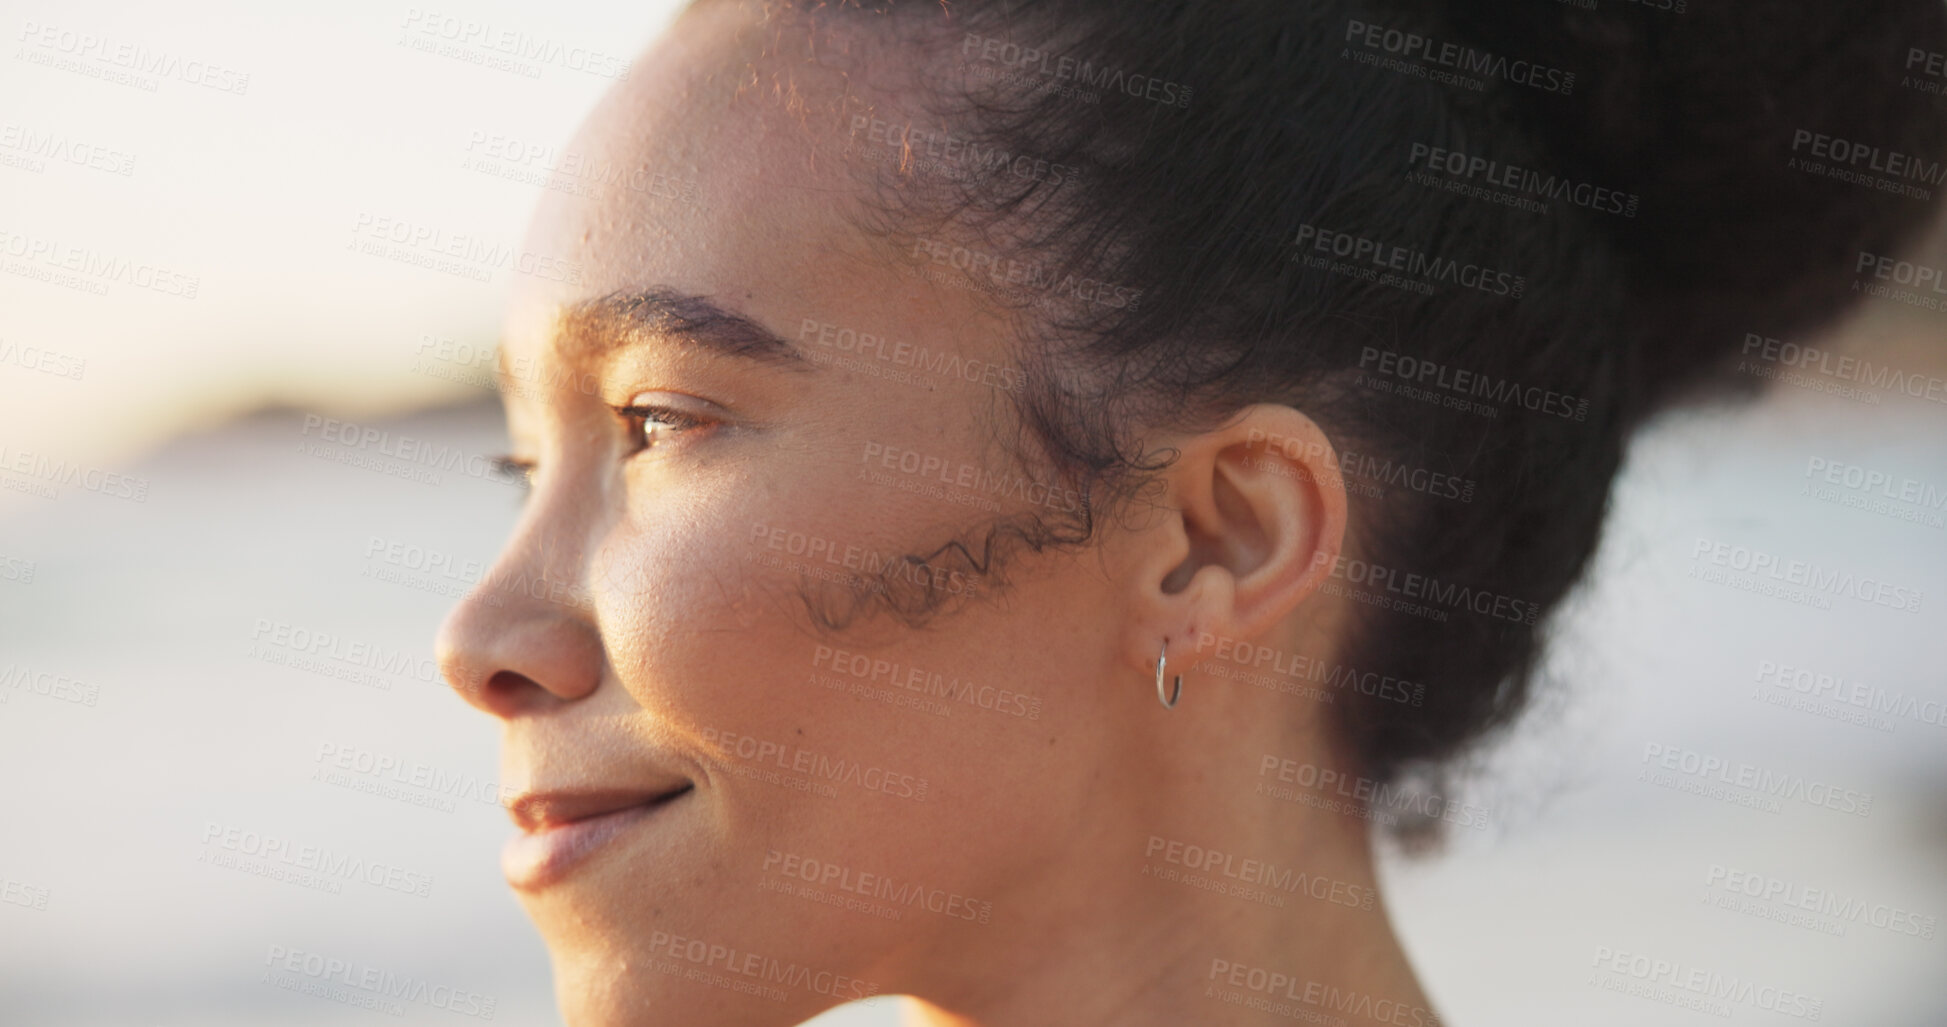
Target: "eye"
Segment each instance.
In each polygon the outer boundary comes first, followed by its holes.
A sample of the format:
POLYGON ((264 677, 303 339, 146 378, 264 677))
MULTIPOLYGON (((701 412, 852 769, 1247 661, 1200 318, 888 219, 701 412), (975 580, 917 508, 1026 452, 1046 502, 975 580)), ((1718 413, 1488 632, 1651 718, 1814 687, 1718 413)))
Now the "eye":
POLYGON ((501 478, 513 481, 519 485, 524 497, 531 489, 536 466, 533 461, 519 458, 512 455, 502 455, 494 458, 492 462, 495 471, 501 478))
POLYGON ((669 439, 672 435, 702 428, 712 423, 709 419, 667 406, 641 404, 612 408, 628 427, 631 444, 630 455, 653 447, 669 439))

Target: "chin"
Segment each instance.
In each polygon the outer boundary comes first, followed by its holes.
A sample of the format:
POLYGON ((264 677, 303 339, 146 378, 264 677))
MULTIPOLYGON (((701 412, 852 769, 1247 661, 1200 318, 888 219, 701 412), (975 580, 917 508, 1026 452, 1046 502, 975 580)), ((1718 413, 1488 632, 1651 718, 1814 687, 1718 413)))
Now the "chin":
POLYGON ((581 948, 565 954, 551 942, 557 1006, 567 1027, 643 1027, 658 1024, 714 1023, 698 1009, 684 1009, 679 994, 668 993, 683 982, 672 978, 659 981, 643 960, 630 960, 624 952, 600 952, 581 948))
POLYGON ((750 934, 734 925, 747 922, 713 881, 698 887, 695 877, 620 860, 585 871, 540 892, 516 892, 550 952, 557 1004, 566 1027, 782 1027, 801 1022, 819 1011, 800 990, 769 985, 757 975, 740 975, 731 968, 749 955, 716 939, 750 934))
POLYGON ((581 938, 563 942, 558 935, 549 937, 557 1006, 567 1027, 788 1027, 810 1018, 836 1002, 813 1002, 791 990, 662 954, 667 934, 633 940, 581 938))

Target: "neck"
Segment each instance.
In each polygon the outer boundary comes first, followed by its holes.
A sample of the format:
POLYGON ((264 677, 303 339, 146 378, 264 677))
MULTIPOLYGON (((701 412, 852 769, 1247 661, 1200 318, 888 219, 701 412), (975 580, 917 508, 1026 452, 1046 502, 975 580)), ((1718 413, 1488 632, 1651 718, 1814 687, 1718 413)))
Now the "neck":
POLYGON ((1266 796, 1258 787, 1254 765, 1236 771, 1152 776, 1141 789, 1151 800, 1119 813, 1093 813, 1076 827, 1071 850, 1006 901, 1013 915, 927 964, 948 969, 913 992, 923 997, 907 1014, 910 1027, 993 1027, 1021 1025, 1146 1025, 1288 1023, 1293 1019, 1351 1023, 1437 1025, 1378 896, 1371 843, 1364 818, 1266 796))

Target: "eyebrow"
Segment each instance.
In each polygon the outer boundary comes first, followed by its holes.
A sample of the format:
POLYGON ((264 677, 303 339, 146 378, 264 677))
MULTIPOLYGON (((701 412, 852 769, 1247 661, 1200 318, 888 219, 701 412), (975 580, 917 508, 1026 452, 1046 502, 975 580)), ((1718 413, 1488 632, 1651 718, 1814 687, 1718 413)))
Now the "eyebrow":
POLYGON ((799 371, 815 370, 818 366, 793 344, 755 320, 729 310, 705 296, 685 293, 663 285, 620 290, 570 306, 562 318, 562 342, 584 357, 597 356, 624 343, 641 333, 713 353, 799 371))

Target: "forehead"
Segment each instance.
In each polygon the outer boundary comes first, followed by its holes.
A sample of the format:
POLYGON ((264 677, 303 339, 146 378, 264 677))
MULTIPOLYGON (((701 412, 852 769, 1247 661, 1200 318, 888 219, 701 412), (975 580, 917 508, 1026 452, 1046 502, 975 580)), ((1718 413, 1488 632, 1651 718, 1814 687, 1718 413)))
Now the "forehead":
POLYGON ((846 114, 870 103, 849 90, 844 75, 798 57, 794 26, 759 23, 739 4, 706 5, 685 15, 633 65, 635 72, 606 95, 564 150, 556 187, 545 190, 523 249, 551 268, 571 269, 566 275, 516 275, 503 344, 518 357, 586 362, 585 332, 563 330, 595 300, 652 288, 706 298, 785 334, 801 320, 868 303, 878 316, 899 316, 899 302, 921 302, 917 296, 888 296, 878 279, 888 274, 888 250, 856 228, 861 190, 843 162, 846 114))

